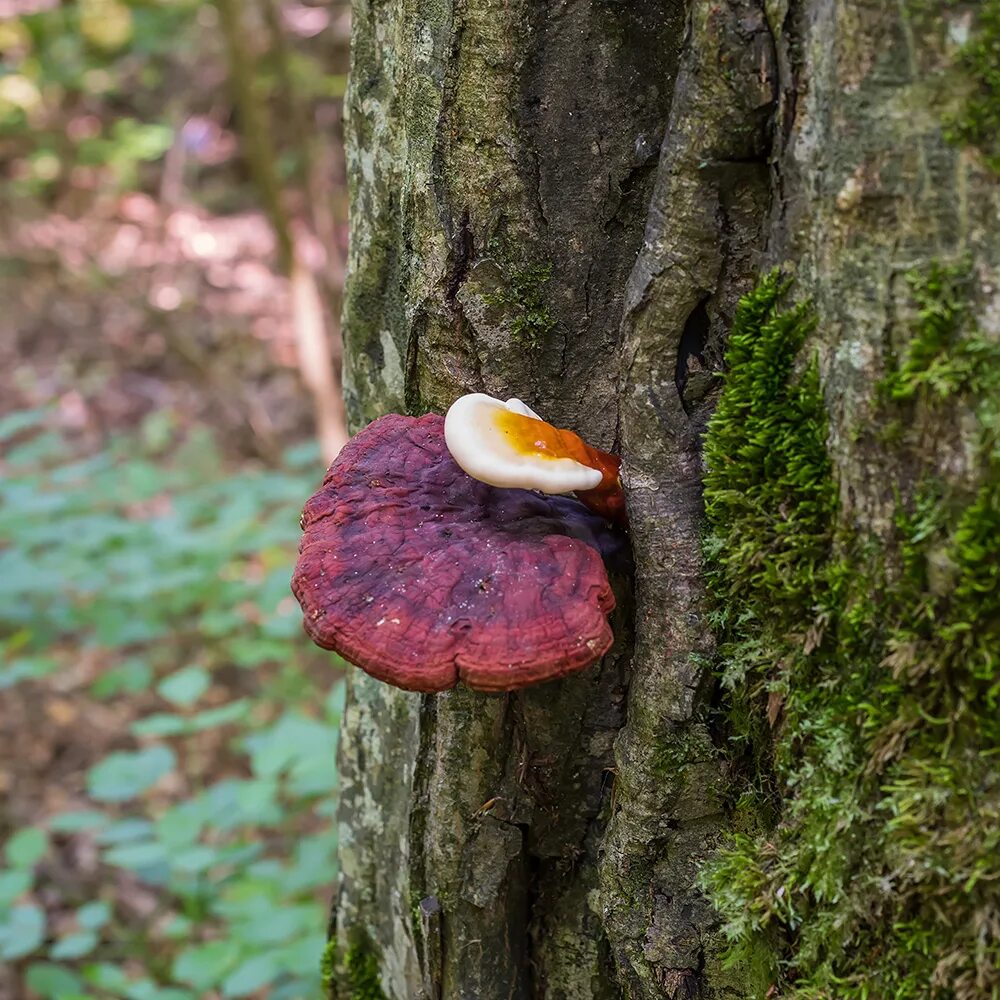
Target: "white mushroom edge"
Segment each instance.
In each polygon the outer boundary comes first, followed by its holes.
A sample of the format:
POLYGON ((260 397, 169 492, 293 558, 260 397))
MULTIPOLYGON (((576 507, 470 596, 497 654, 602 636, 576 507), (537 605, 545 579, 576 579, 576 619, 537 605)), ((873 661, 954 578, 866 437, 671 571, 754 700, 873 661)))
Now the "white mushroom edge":
POLYGON ((444 432, 446 444, 456 463, 471 477, 496 487, 532 489, 549 494, 559 494, 594 489, 602 482, 602 472, 568 457, 553 458, 523 453, 513 446, 507 433, 496 422, 497 411, 508 411, 541 421, 540 417, 519 399, 513 398, 505 402, 482 393, 473 393, 461 397, 452 404, 445 418, 444 432))

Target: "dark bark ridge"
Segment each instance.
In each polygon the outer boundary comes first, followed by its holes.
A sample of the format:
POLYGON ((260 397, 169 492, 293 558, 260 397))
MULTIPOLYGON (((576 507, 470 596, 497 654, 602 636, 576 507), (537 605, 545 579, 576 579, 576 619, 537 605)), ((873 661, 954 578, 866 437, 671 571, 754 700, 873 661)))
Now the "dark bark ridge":
POLYGON ((623 456, 637 570, 636 643, 627 722, 616 744, 619 806, 608 831, 600 873, 605 923, 613 940, 625 996, 745 995, 745 971, 720 969, 717 921, 696 883, 697 873, 724 830, 725 767, 710 729, 712 634, 708 625, 700 548, 700 433, 713 398, 711 373, 719 367, 720 345, 739 296, 751 286, 763 239, 762 226, 769 199, 767 164, 776 83, 773 42, 763 11, 753 2, 694 5, 647 223, 644 244, 627 286, 622 349, 621 417, 623 456))

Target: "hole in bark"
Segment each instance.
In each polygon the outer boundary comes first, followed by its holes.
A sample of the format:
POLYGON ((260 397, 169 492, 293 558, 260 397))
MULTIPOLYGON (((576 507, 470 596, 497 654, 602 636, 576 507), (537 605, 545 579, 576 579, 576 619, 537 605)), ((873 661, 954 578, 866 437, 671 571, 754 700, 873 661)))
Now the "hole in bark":
POLYGON ((705 365, 703 353, 707 342, 710 326, 706 298, 699 302, 687 318, 678 347, 675 375, 675 384, 686 413, 690 411, 684 397, 685 389, 687 385, 692 358, 697 362, 697 369, 703 369, 705 365))

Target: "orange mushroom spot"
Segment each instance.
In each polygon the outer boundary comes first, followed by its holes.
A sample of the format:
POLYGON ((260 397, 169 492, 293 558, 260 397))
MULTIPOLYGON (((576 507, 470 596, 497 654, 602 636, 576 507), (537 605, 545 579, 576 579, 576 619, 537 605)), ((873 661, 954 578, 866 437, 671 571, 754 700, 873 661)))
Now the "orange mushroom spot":
POLYGON ((495 409, 491 414, 497 428, 505 437, 512 448, 520 454, 545 459, 570 459, 601 472, 603 478, 598 491, 618 484, 620 461, 618 457, 592 447, 572 431, 558 428, 544 421, 505 409, 495 409))

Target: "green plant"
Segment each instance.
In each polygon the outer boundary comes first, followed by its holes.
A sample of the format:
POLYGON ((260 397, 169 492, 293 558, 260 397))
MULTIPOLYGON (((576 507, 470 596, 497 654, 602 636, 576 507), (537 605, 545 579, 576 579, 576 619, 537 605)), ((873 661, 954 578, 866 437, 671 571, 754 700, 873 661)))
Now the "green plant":
POLYGON ((901 364, 884 379, 880 387, 884 394, 897 401, 910 400, 921 394, 930 401, 943 400, 960 390, 983 395, 1000 364, 1000 345, 976 332, 969 334, 970 300, 973 278, 968 261, 949 263, 934 261, 925 269, 911 271, 906 277, 917 311, 917 319, 901 364))
POLYGON ((712 584, 727 610, 717 614, 735 760, 750 776, 739 809, 743 829, 705 870, 704 883, 724 919, 732 961, 746 963, 789 998, 950 997, 970 1000, 1000 991, 1000 938, 994 921, 1000 822, 1000 778, 994 757, 1000 736, 1000 566, 996 557, 1000 525, 1000 467, 995 450, 995 396, 1000 389, 1000 365, 966 363, 986 340, 973 324, 958 271, 935 263, 910 277, 918 315, 902 365, 883 385, 884 419, 897 419, 899 407, 924 407, 907 415, 909 423, 941 419, 944 403, 975 412, 981 427, 974 484, 937 485, 934 453, 917 470, 915 491, 899 483, 895 531, 888 545, 850 533, 838 523, 832 467, 824 451, 825 412, 812 367, 796 357, 812 324, 808 306, 786 307, 787 283, 771 273, 739 307, 731 339, 725 388, 705 446, 710 465, 706 487, 712 584))
POLYGON ((386 1000, 380 981, 376 956, 370 948, 357 945, 347 951, 344 961, 347 977, 351 992, 349 1000, 386 1000))
MULTIPOLYGON (((509 311, 511 336, 518 343, 530 348, 536 348, 558 327, 549 310, 544 293, 552 273, 551 264, 536 264, 517 267, 508 273, 506 287, 485 297, 486 304, 504 307, 509 311)), ((503 240, 493 240, 490 248, 492 252, 502 254, 504 250, 503 240)))
POLYGON ((81 0, 18 16, 0 24, 0 54, 3 58, 3 73, 0 77, 0 121, 11 144, 7 155, 20 156, 22 165, 9 183, 16 194, 42 194, 70 181, 74 166, 99 168, 106 184, 121 189, 137 184, 143 163, 161 158, 174 139, 173 123, 165 120, 164 109, 146 98, 168 77, 180 54, 189 51, 198 37, 197 13, 203 5, 199 0, 185 0, 154 5, 113 0, 81 0), (113 103, 116 111, 105 120, 91 112, 103 102, 113 103))
POLYGON ((287 587, 297 536, 296 513, 318 477, 315 448, 294 451, 283 469, 228 470, 206 432, 183 433, 169 414, 155 414, 136 435, 116 437, 104 451, 79 458, 65 435, 47 428, 49 413, 18 412, 0 421, 5 456, 0 491, 0 554, 0 688, 54 682, 71 686, 83 713, 112 707, 131 724, 112 736, 82 777, 77 801, 13 832, 5 845, 0 872, 0 960, 20 963, 26 985, 38 996, 179 1000, 215 992, 224 997, 248 996, 266 987, 270 998, 314 998, 319 988, 325 921, 323 894, 334 875, 335 749, 342 694, 330 656, 316 654, 300 639, 298 613, 287 587), (73 842, 100 853, 96 882, 52 881, 51 859, 73 842), (128 904, 137 887, 152 903, 139 921, 128 904))
MULTIPOLYGON (((175 141, 196 154, 200 141, 194 134, 177 136, 178 112, 202 108, 202 80, 216 80, 220 56, 218 30, 204 30, 215 21, 215 6, 203 0, 77 0, 73 3, 36 5, 36 11, 0 19, 0 125, 6 137, 5 159, 17 163, 5 182, 13 195, 50 196, 65 187, 92 183, 73 168, 89 168, 107 189, 155 188, 160 173, 147 164, 161 159, 175 141)), ((260 57, 257 85, 267 100, 278 103, 280 170, 284 179, 298 172, 307 156, 297 116, 288 112, 288 103, 316 104, 342 98, 346 82, 344 73, 332 72, 328 56, 288 48, 283 42, 260 31, 266 42, 260 57)), ((239 178, 234 176, 229 185, 238 188, 239 178)))
POLYGON ((949 117, 945 122, 945 134, 949 141, 973 145, 980 149, 988 166, 995 171, 1000 171, 1000 74, 1000 0, 983 0, 977 7, 975 20, 969 40, 962 48, 959 57, 959 64, 970 80, 971 90, 961 111, 949 117))

